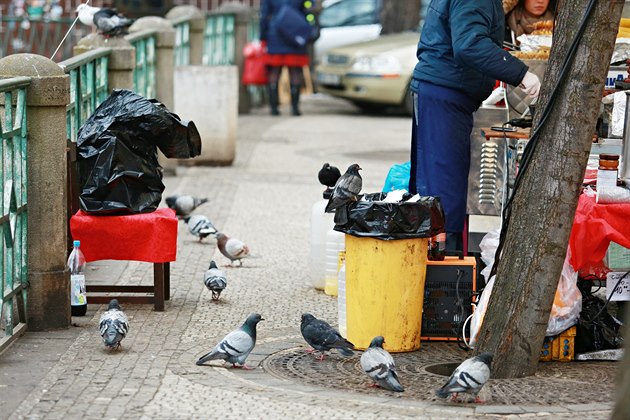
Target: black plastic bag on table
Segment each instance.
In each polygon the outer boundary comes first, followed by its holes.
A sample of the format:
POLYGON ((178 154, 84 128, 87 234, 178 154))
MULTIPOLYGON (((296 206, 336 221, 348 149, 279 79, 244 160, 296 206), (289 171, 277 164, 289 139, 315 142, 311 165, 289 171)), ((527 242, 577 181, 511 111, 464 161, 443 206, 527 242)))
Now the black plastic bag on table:
POLYGON ((193 122, 183 121, 160 103, 154 100, 149 100, 133 92, 126 90, 114 90, 110 96, 97 108, 79 130, 77 144, 77 159, 80 182, 80 203, 82 210, 92 213, 115 214, 128 214, 152 212, 158 207, 164 187, 162 180, 162 169, 158 162, 157 147, 169 158, 189 158, 199 155, 201 151, 201 143, 200 136, 193 122))
POLYGON ((419 201, 413 202, 408 201, 412 194, 405 194, 401 202, 393 203, 380 201, 386 198, 387 193, 371 193, 363 195, 360 201, 347 203, 348 221, 345 225, 335 225, 334 230, 360 237, 371 237, 384 240, 422 238, 428 238, 444 231, 444 224, 445 220, 443 208, 438 197, 428 196, 420 197, 419 201))

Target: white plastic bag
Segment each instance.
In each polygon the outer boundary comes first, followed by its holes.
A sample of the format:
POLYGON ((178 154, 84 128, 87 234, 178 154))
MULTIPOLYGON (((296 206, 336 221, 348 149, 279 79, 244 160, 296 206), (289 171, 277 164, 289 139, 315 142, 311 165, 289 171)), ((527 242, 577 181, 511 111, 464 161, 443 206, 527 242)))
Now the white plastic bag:
MULTIPOLYGON (((565 259, 561 276, 555 296, 546 333, 547 337, 557 335, 576 324, 578 318, 582 308, 582 296, 577 286, 577 280, 578 274, 573 269, 570 263, 570 250, 568 250, 565 259)), ((477 335, 483 321, 495 280, 494 275, 487 283, 481 295, 471 319, 469 347, 474 347, 477 335)), ((485 235, 480 244, 481 254, 482 259, 487 266, 482 272, 485 278, 488 278, 498 246, 500 231, 494 230, 485 235)))

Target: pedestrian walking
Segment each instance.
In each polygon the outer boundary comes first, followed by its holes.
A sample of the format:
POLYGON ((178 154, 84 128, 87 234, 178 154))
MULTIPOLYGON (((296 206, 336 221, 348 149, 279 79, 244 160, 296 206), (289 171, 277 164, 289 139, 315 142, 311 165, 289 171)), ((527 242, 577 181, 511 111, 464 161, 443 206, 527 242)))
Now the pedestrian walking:
POLYGON ((287 67, 289 72, 291 99, 291 111, 294 116, 302 115, 299 107, 300 91, 304 84, 303 67, 309 65, 309 58, 306 46, 318 36, 316 20, 311 11, 314 7, 315 1, 293 0, 262 0, 261 6, 260 29, 260 40, 265 42, 267 51, 268 91, 271 115, 280 115, 278 107, 279 103, 278 84, 282 68, 287 67))

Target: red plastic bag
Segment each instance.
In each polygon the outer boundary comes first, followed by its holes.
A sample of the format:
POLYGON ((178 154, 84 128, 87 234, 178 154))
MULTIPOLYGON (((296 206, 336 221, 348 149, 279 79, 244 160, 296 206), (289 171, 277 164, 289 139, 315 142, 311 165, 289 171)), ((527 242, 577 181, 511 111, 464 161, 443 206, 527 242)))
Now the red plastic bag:
POLYGON ((244 63, 242 82, 245 85, 266 85, 268 81, 267 77, 266 60, 266 47, 259 41, 254 41, 246 44, 243 49, 244 63))

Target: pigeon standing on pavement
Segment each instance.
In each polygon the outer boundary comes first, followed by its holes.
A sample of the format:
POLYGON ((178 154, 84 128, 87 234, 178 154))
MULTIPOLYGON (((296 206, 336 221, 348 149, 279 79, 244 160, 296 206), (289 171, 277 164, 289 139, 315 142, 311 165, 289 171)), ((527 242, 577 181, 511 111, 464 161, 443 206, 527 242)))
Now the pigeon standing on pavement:
POLYGON ((204 275, 204 283, 208 290, 212 291, 212 300, 218 301, 221 293, 225 289, 227 285, 227 281, 225 273, 217 267, 215 261, 211 261, 209 268, 204 275))
POLYGON ((362 179, 359 173, 360 167, 357 163, 349 166, 347 170, 338 180, 335 185, 328 203, 325 209, 325 213, 330 213, 335 212, 334 222, 338 225, 343 225, 347 223, 348 219, 346 204, 357 200, 359 194, 362 188, 362 179))
POLYGON ((301 332, 306 342, 316 350, 321 351, 321 356, 318 360, 324 360, 324 353, 334 348, 341 352, 345 356, 351 356, 353 353, 352 349, 354 345, 340 335, 340 333, 330 326, 327 322, 315 318, 312 314, 304 313, 301 318, 301 332))
POLYGON ((478 395, 480 391, 489 378, 490 374, 491 364, 493 357, 492 353, 481 353, 480 355, 468 359, 461 363, 454 371, 445 385, 436 391, 436 395, 441 398, 447 398, 450 394, 455 401, 459 392, 467 393, 473 395, 476 403, 484 402, 479 399, 478 395))
POLYGON ((194 197, 190 195, 175 195, 167 197, 165 200, 168 207, 176 211, 176 215, 183 216, 187 216, 194 210, 201 205, 207 202, 209 200, 205 198, 200 198, 194 197))
POLYGON ((114 36, 119 36, 127 34, 129 27, 134 21, 118 13, 116 9, 93 7, 83 3, 76 8, 76 12, 80 21, 86 25, 94 27, 102 34, 109 37, 114 36))
POLYGON ((129 324, 128 319, 122 310, 117 299, 112 299, 109 303, 107 311, 102 314, 100 318, 99 327, 100 333, 103 339, 105 346, 110 349, 118 349, 121 345, 121 341, 126 335, 129 329, 129 324))
POLYGON ((193 235, 198 237, 200 242, 206 237, 212 234, 217 233, 217 230, 207 217, 202 215, 194 215, 190 216, 186 216, 184 220, 187 224, 190 233, 193 235))
POLYGON ((218 343, 213 350, 199 358, 196 364, 201 365, 210 360, 224 360, 232 364, 232 367, 239 367, 248 370, 253 369, 245 364, 246 359, 255 346, 256 338, 256 327, 259 322, 264 320, 260 314, 254 313, 249 316, 241 327, 231 332, 218 343))
POLYGON ((328 189, 332 189, 335 185, 341 176, 341 174, 338 168, 330 165, 330 164, 325 162, 323 166, 318 173, 318 179, 321 184, 328 187, 328 189))
POLYGON ((230 264, 237 260, 242 267, 242 263, 241 259, 247 257, 249 254, 249 249, 247 245, 238 239, 229 237, 223 233, 219 232, 216 234, 217 244, 218 248, 222 255, 229 259, 230 259, 230 264))
POLYGON ((385 389, 396 392, 403 392, 404 389, 400 382, 396 373, 396 369, 394 361, 391 355, 383 348, 384 338, 381 336, 376 336, 371 342, 369 348, 361 355, 360 362, 362 368, 367 375, 375 381, 375 386, 379 386, 385 389))

